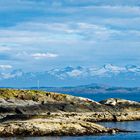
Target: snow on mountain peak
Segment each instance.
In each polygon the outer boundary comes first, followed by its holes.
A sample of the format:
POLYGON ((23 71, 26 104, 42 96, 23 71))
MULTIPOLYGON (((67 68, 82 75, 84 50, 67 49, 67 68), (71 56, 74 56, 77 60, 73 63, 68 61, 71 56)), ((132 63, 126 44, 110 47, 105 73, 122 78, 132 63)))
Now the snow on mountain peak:
POLYGON ((108 71, 114 73, 112 72, 116 73, 125 72, 126 71, 126 67, 121 67, 110 64, 106 64, 108 65, 104 65, 104 68, 108 71))
POLYGON ((140 73, 140 66, 131 65, 127 65, 126 67, 129 72, 140 73))
POLYGON ((132 65, 121 67, 123 66, 118 66, 110 64, 108 64, 101 67, 80 67, 82 66, 75 67, 67 66, 69 67, 53 69, 43 72, 37 72, 31 73, 33 72, 24 73, 21 69, 12 71, 13 72, 1 72, 0 74, 0 78, 2 79, 6 79, 18 77, 24 77, 25 75, 31 78, 32 77, 39 77, 39 75, 46 75, 44 76, 50 75, 59 79, 63 79, 73 77, 73 78, 80 77, 110 77, 114 75, 123 74, 129 73, 140 74, 140 67, 138 66, 132 65))
POLYGON ((36 85, 37 81, 39 80, 42 86, 43 85, 54 85, 58 86, 63 85, 78 85, 92 83, 107 83, 116 85, 117 83, 120 87, 120 84, 127 85, 131 85, 133 84, 135 86, 139 84, 140 78, 140 66, 131 65, 122 67, 123 66, 118 66, 110 64, 108 64, 101 67, 94 67, 96 66, 90 67, 83 67, 79 66, 77 67, 73 67, 57 68, 45 71, 39 72, 26 72, 26 73, 19 69, 20 70, 14 70, 10 72, 8 71, 1 71, 0 74, 0 82, 1 86, 8 85, 21 85, 19 86, 27 85, 25 86, 32 85, 30 86, 36 85))

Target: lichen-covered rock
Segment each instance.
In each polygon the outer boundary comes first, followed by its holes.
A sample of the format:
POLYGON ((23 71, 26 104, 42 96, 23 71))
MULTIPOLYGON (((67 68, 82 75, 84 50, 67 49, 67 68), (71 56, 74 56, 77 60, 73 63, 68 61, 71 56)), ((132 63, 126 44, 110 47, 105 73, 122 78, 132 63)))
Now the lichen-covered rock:
POLYGON ((106 121, 111 120, 109 121, 128 120, 135 120, 140 119, 139 113, 140 111, 140 103, 137 102, 120 99, 112 98, 99 102, 99 103, 95 101, 85 98, 72 96, 70 95, 54 93, 55 92, 50 92, 31 90, 24 90, 4 89, 0 89, 0 118, 2 118, 6 116, 7 115, 16 115, 20 114, 27 115, 25 114, 33 115, 46 114, 49 112, 57 112, 57 113, 61 112, 65 113, 74 112, 78 113, 93 112, 94 115, 88 118, 85 114, 85 118, 86 120, 101 121, 106 121), (127 113, 129 114, 127 115, 123 115, 127 113))
POLYGON ((109 98, 109 99, 101 101, 99 102, 106 105, 113 105, 111 106, 120 105, 140 105, 140 103, 133 101, 127 100, 116 98, 109 98))
POLYGON ((86 122, 82 121, 66 120, 61 120, 57 119, 51 120, 40 119, 36 119, 34 120, 22 121, 0 124, 0 136, 38 136, 47 136, 51 135, 51 136, 55 135, 59 136, 66 135, 91 135, 101 133, 112 133, 121 131, 123 130, 115 129, 110 129, 100 125, 93 123, 86 122))
POLYGON ((140 103, 138 102, 127 100, 116 98, 109 98, 109 99, 101 101, 99 102, 103 105, 109 106, 116 112, 132 112, 130 113, 137 111, 139 111, 140 113, 140 103))
POLYGON ((72 95, 61 94, 50 92, 31 90, 22 90, 4 89, 0 89, 0 136, 8 136, 27 135, 33 136, 56 135, 87 135, 99 133, 114 133, 122 130, 114 129, 110 129, 96 124, 93 122, 104 121, 117 121, 136 120, 140 120, 140 103, 121 99, 115 99, 113 98, 102 101, 98 103, 98 102, 86 98, 71 96, 72 95))

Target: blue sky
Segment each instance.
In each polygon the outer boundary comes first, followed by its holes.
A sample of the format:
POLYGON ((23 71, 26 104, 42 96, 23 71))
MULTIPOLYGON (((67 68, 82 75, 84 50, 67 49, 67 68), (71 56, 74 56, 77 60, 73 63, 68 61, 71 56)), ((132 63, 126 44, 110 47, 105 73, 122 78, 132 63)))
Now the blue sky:
POLYGON ((52 68, 70 66, 98 66, 110 63, 117 65, 130 65, 128 64, 140 65, 140 0, 77 0, 79 1, 71 0, 0 0, 0 68, 11 69, 22 69, 25 71, 43 71, 52 68))

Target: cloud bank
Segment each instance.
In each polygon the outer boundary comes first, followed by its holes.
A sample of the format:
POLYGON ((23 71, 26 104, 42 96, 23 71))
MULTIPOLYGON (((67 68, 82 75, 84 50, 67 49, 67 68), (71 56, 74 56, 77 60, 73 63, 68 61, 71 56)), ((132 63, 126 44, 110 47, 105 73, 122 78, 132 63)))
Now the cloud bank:
MULTIPOLYGON (((102 0, 102 2, 99 0, 81 0, 77 1, 71 0, 39 0, 41 1, 33 0, 0 0, 0 64, 11 64, 14 69, 22 68, 26 71, 32 70, 47 69, 51 67, 63 67, 69 65, 85 65, 89 66, 94 65, 102 65, 110 63, 119 65, 134 64, 139 65, 140 59, 140 11, 140 1, 136 0, 102 0)), ((78 72, 74 72, 74 74, 78 74, 78 72)))

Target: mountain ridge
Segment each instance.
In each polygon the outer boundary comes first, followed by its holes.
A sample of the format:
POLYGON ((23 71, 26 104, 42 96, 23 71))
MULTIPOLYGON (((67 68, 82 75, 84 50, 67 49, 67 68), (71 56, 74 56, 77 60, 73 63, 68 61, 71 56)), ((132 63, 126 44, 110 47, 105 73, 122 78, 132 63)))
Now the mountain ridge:
POLYGON ((40 82, 40 86, 68 86, 85 85, 91 83, 103 83, 104 85, 108 84, 112 86, 124 86, 128 87, 130 86, 135 87, 139 87, 140 85, 140 66, 133 65, 119 66, 108 64, 106 65, 101 66, 103 67, 80 67, 82 66, 73 67, 69 66, 64 68, 59 68, 44 71, 40 72, 25 72, 20 69, 6 72, 0 70, 0 84, 1 86, 5 86, 9 85, 11 87, 18 86, 16 87, 23 86, 36 86, 38 81, 40 82))

